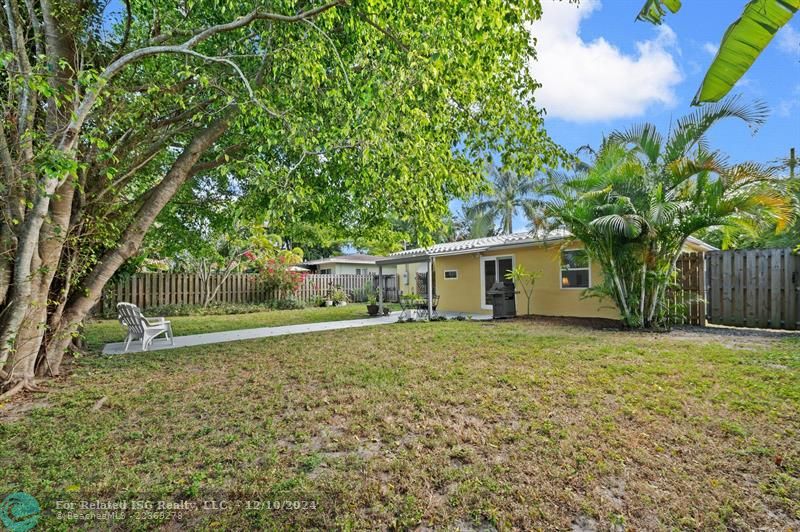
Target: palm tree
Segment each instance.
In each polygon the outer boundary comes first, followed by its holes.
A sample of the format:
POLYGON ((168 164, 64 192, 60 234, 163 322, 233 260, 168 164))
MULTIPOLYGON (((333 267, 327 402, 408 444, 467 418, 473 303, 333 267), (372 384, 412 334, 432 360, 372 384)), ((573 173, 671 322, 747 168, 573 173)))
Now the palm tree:
POLYGON ((455 218, 453 240, 456 241, 468 239, 473 239, 497 235, 497 231, 494 222, 494 217, 476 209, 474 203, 467 203, 461 206, 461 210, 455 218))
POLYGON ((663 325, 669 318, 664 296, 675 273, 676 263, 688 237, 704 229, 722 226, 757 227, 768 219, 782 231, 794 215, 793 198, 772 168, 754 163, 728 164, 720 154, 709 150, 705 137, 709 129, 722 119, 736 117, 753 126, 764 123, 766 111, 763 107, 741 105, 736 98, 702 108, 678 121, 676 126, 665 139, 651 123, 612 133, 588 163, 580 164, 571 175, 553 175, 548 209, 586 248, 589 255, 602 266, 604 281, 592 289, 592 293, 609 297, 617 303, 626 325, 640 327, 663 325))
POLYGON ((489 172, 491 183, 491 189, 490 193, 479 198, 469 209, 469 216, 484 216, 493 221, 500 219, 501 233, 508 234, 513 233, 513 219, 517 212, 521 209, 532 222, 539 219, 538 214, 543 203, 533 196, 540 190, 541 185, 535 179, 525 176, 521 176, 514 171, 501 169, 490 165, 489 172))

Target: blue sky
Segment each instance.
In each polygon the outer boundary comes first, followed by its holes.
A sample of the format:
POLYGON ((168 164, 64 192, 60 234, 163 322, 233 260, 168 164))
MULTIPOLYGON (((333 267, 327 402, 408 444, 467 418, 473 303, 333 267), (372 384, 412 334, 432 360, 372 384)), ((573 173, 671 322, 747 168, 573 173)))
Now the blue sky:
MULTIPOLYGON (((671 121, 691 111, 689 104, 699 85, 725 30, 740 14, 745 0, 686 0, 678 14, 668 16, 661 27, 634 20, 642 1, 636 0, 582 0, 579 6, 551 0, 543 0, 544 17, 531 31, 538 39, 539 61, 533 62, 530 69, 543 85, 538 102, 547 109, 546 128, 556 141, 570 150, 584 144, 598 145, 604 133, 642 121, 651 121, 665 131, 671 121)), ((771 111, 768 121, 755 135, 742 123, 733 121, 721 124, 710 135, 712 146, 726 153, 734 160, 768 161, 788 154, 789 146, 800 147, 800 14, 773 41, 733 91, 749 101, 759 99, 767 103, 771 111)))

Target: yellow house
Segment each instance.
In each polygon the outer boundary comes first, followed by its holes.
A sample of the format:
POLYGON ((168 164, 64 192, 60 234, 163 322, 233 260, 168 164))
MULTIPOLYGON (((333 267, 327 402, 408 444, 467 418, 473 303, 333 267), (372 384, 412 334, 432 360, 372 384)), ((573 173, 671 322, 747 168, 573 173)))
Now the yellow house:
MULTIPOLYGON (((566 231, 558 230, 545 233, 534 234, 530 232, 518 233, 434 245, 428 248, 420 248, 396 252, 376 262, 379 267, 397 266, 403 293, 414 293, 409 284, 403 285, 403 272, 425 265, 424 271, 432 270, 434 281, 428 292, 439 296, 438 311, 473 314, 488 314, 492 313, 491 298, 487 293, 494 283, 504 280, 505 273, 518 265, 523 265, 528 271, 541 272, 533 290, 531 313, 538 315, 619 319, 619 313, 613 301, 584 297, 585 290, 603 280, 600 265, 588 259, 581 243, 574 241, 566 231)), ((690 238, 685 245, 686 251, 705 251, 717 249, 698 239, 690 238)), ((515 302, 518 315, 526 314, 527 299, 524 294, 517 292, 515 302)))

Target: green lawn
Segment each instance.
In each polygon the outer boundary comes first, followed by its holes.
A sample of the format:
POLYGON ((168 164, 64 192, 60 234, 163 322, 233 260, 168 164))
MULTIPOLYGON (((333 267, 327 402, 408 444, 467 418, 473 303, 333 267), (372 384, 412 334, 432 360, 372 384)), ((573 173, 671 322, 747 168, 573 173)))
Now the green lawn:
MULTIPOLYGON (((36 496, 45 511, 40 529, 70 529, 87 524, 56 517, 56 501, 170 501, 190 506, 175 512, 128 512, 113 524, 117 529, 184 528, 228 529, 477 527, 491 525, 500 529, 569 529, 574 523, 606 529, 619 525, 637 530, 796 528, 800 515, 800 341, 623 333, 523 321, 501 322, 448 322, 393 325, 111 357, 83 357, 72 375, 15 420, 0 424, 0 493, 22 490, 36 496), (226 502, 226 509, 203 509, 204 501, 226 502)), ((106 529, 110 524, 93 522, 89 526, 106 529)))
MULTIPOLYGON (((296 310, 275 310, 242 314, 169 317, 175 336, 253 328, 356 319, 367 318, 366 303, 351 303, 345 306, 331 307, 312 307, 296 310)), ((123 341, 126 333, 122 325, 115 319, 93 320, 87 327, 85 333, 86 343, 93 349, 101 348, 105 343, 123 341)), ((399 309, 399 305, 387 304, 394 310, 399 309)), ((151 315, 144 311, 145 316, 151 315)))

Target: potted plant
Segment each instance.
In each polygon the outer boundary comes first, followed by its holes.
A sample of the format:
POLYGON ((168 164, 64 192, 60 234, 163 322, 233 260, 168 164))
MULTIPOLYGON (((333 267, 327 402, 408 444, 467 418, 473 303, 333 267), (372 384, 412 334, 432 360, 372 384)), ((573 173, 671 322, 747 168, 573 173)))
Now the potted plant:
POLYGON ((370 316, 377 316, 379 312, 379 307, 377 303, 377 293, 371 282, 364 283, 364 292, 366 296, 367 302, 367 311, 370 316))
POLYGON ((338 287, 333 290, 329 296, 335 306, 346 306, 348 301, 348 297, 345 291, 338 287))

